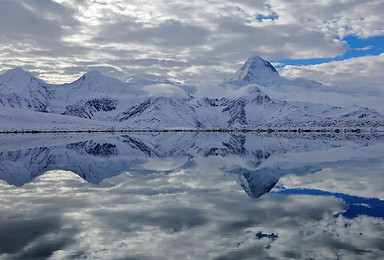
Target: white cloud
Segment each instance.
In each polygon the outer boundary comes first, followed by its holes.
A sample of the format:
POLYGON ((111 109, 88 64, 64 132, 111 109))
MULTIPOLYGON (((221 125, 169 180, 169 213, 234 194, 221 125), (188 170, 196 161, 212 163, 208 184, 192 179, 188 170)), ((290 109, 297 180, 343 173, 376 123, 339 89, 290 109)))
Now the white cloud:
POLYGON ((263 196, 256 201, 250 201, 233 181, 215 172, 206 173, 188 170, 186 174, 169 176, 163 175, 130 178, 124 174, 105 182, 106 188, 91 186, 70 173, 50 172, 22 188, 16 189, 0 182, 2 203, 9 206, 2 210, 3 222, 1 229, 4 240, 0 252, 3 257, 6 253, 11 257, 29 258, 44 244, 47 253, 59 259, 81 254, 93 258, 125 258, 145 255, 149 259, 178 259, 187 256, 192 259, 201 259, 207 256, 229 258, 251 258, 255 256, 282 258, 289 252, 303 257, 334 258, 338 252, 344 256, 350 258, 363 253, 368 257, 382 254, 379 243, 384 231, 382 230, 383 219, 363 216, 353 219, 333 216, 346 210, 346 203, 334 197, 271 194, 263 196), (259 232, 278 235, 277 239, 261 238, 254 236, 259 232))
MULTIPOLYGON (((343 38, 350 35, 365 38, 384 34, 382 11, 384 7, 384 0, 357 1, 325 0, 308 2, 281 0, 257 1, 243 0, 234 2, 229 0, 197 1, 172 1, 162 0, 129 2, 122 0, 84 1, 80 0, 20 1, 5 0, 6 4, 0 6, 0 28, 2 40, 0 44, 0 72, 19 65, 52 83, 62 83, 74 80, 82 73, 94 68, 100 68, 103 73, 126 80, 132 75, 151 74, 179 79, 185 82, 200 85, 200 93, 215 95, 223 92, 216 85, 233 72, 251 55, 256 54, 268 59, 304 59, 334 57, 342 54, 350 48, 343 38)), ((379 71, 383 56, 352 59, 347 61, 300 67, 288 66, 281 73, 290 77, 304 77, 328 84, 335 84, 347 88, 360 89, 361 97, 320 92, 318 96, 330 103, 342 100, 341 105, 348 105, 353 102, 367 106, 371 103, 380 104, 383 77, 379 71)), ((290 98, 305 100, 316 94, 303 91, 290 98)), ((288 92, 279 95, 289 98, 288 92)))
POLYGON ((335 61, 316 65, 296 66, 289 65, 284 67, 281 71, 281 75, 290 78, 296 78, 300 77, 313 79, 326 84, 331 84, 347 88, 359 88, 384 90, 384 75, 380 69, 384 67, 384 53, 377 56, 366 56, 339 61, 335 61))
POLYGON ((121 0, 89 1, 70 0, 42 1, 23 1, 16 2, 12 1, 0 8, 1 18, 2 43, 0 47, 11 48, 10 52, 2 52, 0 65, 5 69, 16 65, 40 72, 47 81, 57 81, 61 74, 67 76, 76 69, 84 71, 85 67, 109 64, 128 75, 140 72, 169 76, 170 71, 185 80, 208 80, 215 83, 223 74, 215 68, 223 70, 234 70, 238 62, 243 61, 252 54, 258 54, 268 59, 332 57, 342 54, 348 47, 345 42, 335 38, 350 35, 365 37, 384 34, 382 14, 383 1, 316 1, 308 2, 279 0, 261 1, 185 1, 173 1, 157 0, 149 2, 137 1, 133 3, 121 0), (139 64, 142 59, 181 61, 186 63, 182 66, 170 67, 158 67, 155 60, 151 68, 139 64), (198 74, 190 77, 182 71, 189 66, 202 66, 205 70, 212 71, 213 76, 200 78, 198 74), (6 13, 19 13, 18 17, 24 17, 29 19, 16 19, 6 13), (125 60, 139 61, 135 64, 124 65, 125 60), (274 18, 256 19, 261 16, 274 18), (17 44, 26 44, 18 49, 17 44), (44 13, 44 17, 39 14, 44 13))
POLYGON ((166 97, 185 98, 189 98, 188 93, 187 93, 182 89, 176 86, 168 84, 151 84, 153 85, 148 85, 143 87, 142 89, 147 92, 152 96, 162 96, 166 97))
POLYGON ((373 45, 370 45, 365 47, 359 48, 353 48, 353 50, 362 51, 364 51, 369 50, 373 48, 373 45))
POLYGON ((282 91, 282 93, 273 93, 289 99, 310 100, 316 99, 322 102, 333 104, 346 105, 350 105, 357 104, 375 108, 384 113, 384 107, 381 101, 384 97, 384 76, 380 68, 384 68, 384 53, 377 56, 366 56, 339 61, 335 61, 316 65, 298 66, 289 65, 280 70, 280 74, 285 77, 292 78, 306 78, 315 80, 324 84, 337 86, 340 88, 331 87, 317 91, 313 89, 309 90, 301 89, 298 91, 282 91))

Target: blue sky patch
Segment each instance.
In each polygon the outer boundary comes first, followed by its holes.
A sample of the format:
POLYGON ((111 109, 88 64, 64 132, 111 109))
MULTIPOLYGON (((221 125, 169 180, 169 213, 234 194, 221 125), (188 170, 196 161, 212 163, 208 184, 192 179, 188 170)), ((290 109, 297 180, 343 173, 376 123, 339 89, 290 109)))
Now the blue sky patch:
POLYGON ((301 195, 324 196, 332 196, 343 200, 348 206, 345 212, 341 213, 344 216, 351 219, 357 217, 361 215, 384 218, 384 201, 377 198, 366 198, 340 193, 334 193, 326 191, 313 189, 302 189, 298 188, 294 189, 286 189, 282 186, 278 186, 283 190, 275 191, 270 192, 273 193, 288 194, 297 195, 301 195))
POLYGON ((304 59, 299 59, 279 60, 273 61, 283 64, 275 67, 283 67, 286 65, 311 65, 325 63, 333 61, 339 61, 356 57, 359 57, 371 55, 378 55, 384 52, 384 36, 380 36, 363 39, 359 38, 355 36, 349 36, 342 39, 347 42, 350 48, 342 55, 332 58, 326 58, 304 59))
POLYGON ((278 19, 279 17, 277 13, 271 13, 273 14, 265 15, 260 14, 256 16, 256 19, 261 22, 264 20, 271 20, 273 21, 278 19))

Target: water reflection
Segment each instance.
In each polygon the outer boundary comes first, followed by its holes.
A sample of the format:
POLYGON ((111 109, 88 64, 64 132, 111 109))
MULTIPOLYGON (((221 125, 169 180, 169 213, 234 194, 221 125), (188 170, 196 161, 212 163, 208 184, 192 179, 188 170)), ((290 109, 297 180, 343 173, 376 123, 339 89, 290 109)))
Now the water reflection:
POLYGON ((0 211, 0 257, 6 259, 23 259, 37 257, 57 259, 99 258, 104 259, 224 259, 301 258, 330 259, 379 258, 384 256, 384 157, 384 146, 380 136, 283 136, 201 133, 137 133, 130 135, 25 135, 0 137, 0 211))

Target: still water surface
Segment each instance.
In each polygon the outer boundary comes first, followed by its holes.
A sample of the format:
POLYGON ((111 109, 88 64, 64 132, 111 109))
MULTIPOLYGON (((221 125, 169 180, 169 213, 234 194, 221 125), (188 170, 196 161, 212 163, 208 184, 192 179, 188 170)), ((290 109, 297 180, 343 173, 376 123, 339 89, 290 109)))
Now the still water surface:
POLYGON ((138 133, 126 135, 81 134, 65 135, 0 135, 0 259, 259 259, 384 259, 384 141, 382 136, 320 135, 273 136, 268 135, 206 133, 138 133))

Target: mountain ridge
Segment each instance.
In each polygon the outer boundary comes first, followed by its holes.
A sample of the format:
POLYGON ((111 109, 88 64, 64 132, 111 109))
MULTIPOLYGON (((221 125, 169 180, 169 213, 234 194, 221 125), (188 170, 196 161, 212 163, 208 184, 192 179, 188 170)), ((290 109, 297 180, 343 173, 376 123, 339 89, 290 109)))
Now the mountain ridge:
POLYGON ((261 90, 260 86, 278 89, 281 84, 308 84, 316 87, 322 84, 308 80, 289 80, 281 77, 271 63, 257 56, 251 56, 236 73, 229 77, 220 85, 225 88, 244 88, 246 94, 239 97, 195 98, 193 87, 161 79, 136 79, 126 82, 107 76, 96 70, 87 72, 72 83, 57 85, 48 84, 20 68, 9 70, 0 76, 0 106, 60 115, 73 116, 95 120, 119 123, 119 126, 137 129, 144 128, 160 129, 165 128, 207 128, 218 127, 222 128, 257 127, 297 127, 301 125, 309 127, 330 127, 334 126, 347 127, 384 127, 384 116, 372 109, 356 106, 345 108, 328 105, 307 102, 287 101, 272 98, 261 90))

